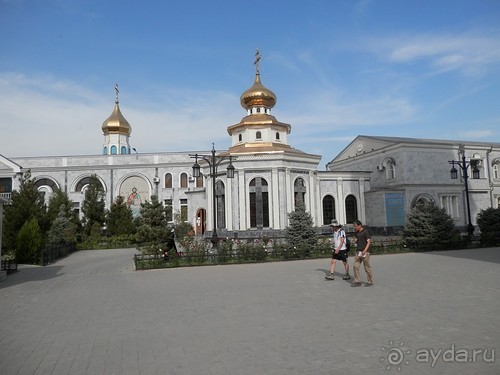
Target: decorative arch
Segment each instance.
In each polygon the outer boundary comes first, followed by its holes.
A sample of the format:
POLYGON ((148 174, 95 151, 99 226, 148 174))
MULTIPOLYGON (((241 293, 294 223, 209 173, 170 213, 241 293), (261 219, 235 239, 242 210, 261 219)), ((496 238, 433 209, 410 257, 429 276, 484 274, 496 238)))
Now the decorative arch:
MULTIPOLYGON (((87 175, 83 175, 76 179, 71 188, 70 191, 77 192, 83 192, 88 185, 90 180, 91 174, 85 174, 87 175)), ((101 182, 102 189, 105 193, 108 190, 104 181, 100 176, 96 175, 97 179, 101 182)))
POLYGON ((50 178, 46 177, 36 177, 35 180, 34 187, 38 190, 43 190, 49 192, 55 192, 60 191, 60 187, 57 183, 57 182, 50 178))
POLYGON ((134 218, 140 216, 141 204, 149 200, 150 200, 153 184, 146 176, 137 173, 133 174, 132 173, 122 177, 117 183, 118 191, 118 195, 123 196, 127 205, 132 211, 134 218))
POLYGON ((415 208, 418 205, 424 203, 436 203, 435 200, 431 195, 426 193, 422 193, 415 196, 412 200, 411 204, 411 208, 415 208))

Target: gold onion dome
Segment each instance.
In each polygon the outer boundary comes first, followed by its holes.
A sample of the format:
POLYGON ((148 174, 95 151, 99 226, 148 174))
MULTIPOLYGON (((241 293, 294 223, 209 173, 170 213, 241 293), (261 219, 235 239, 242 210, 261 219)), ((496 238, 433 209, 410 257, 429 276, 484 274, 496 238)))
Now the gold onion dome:
POLYGON ((119 107, 119 102, 117 97, 115 102, 115 106, 113 111, 111 115, 103 122, 102 126, 102 130, 105 136, 110 133, 117 133, 126 135, 130 135, 132 131, 131 125, 129 123, 122 114, 119 107))
POLYGON ((242 107, 247 110, 253 107, 259 107, 263 106, 267 108, 273 108, 276 103, 276 95, 272 91, 268 89, 261 83, 259 71, 257 71, 256 74, 255 81, 252 87, 251 87, 242 94, 240 98, 240 102, 242 107))

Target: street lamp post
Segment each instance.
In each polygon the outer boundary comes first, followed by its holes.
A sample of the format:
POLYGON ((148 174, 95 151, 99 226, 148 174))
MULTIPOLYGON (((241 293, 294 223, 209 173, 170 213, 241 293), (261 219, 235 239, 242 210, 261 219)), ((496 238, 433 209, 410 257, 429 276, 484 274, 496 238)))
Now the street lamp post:
POLYGON ((468 183, 469 176, 468 173, 468 167, 470 166, 473 174, 473 178, 479 178, 479 170, 476 162, 472 161, 466 162, 465 151, 462 146, 460 149, 461 156, 461 160, 457 161, 456 160, 448 161, 448 163, 452 165, 452 169, 450 170, 451 178, 456 180, 458 177, 458 171, 455 167, 455 165, 459 166, 462 171, 462 175, 463 177, 465 190, 468 220, 467 228, 467 232, 470 238, 474 231, 474 227, 471 222, 471 215, 469 194, 468 183))
POLYGON ((213 147, 210 155, 192 154, 188 155, 192 158, 195 158, 195 162, 192 167, 193 169, 193 177, 198 178, 200 175, 201 166, 198 163, 198 159, 204 160, 208 165, 210 169, 210 176, 212 180, 212 199, 213 229, 211 239, 212 244, 217 247, 218 241, 217 228, 217 224, 216 191, 216 183, 217 171, 218 167, 222 161, 227 159, 229 160, 229 164, 226 169, 227 178, 234 178, 234 171, 235 169, 232 163, 233 158, 230 154, 229 156, 223 155, 216 155, 215 146, 213 142, 213 147))

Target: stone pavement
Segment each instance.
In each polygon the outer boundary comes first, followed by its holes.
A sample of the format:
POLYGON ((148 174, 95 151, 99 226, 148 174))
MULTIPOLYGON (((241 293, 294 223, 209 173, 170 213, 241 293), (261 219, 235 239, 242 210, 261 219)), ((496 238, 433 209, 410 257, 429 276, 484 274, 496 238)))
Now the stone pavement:
POLYGON ((47 267, 25 267, 0 284, 0 374, 106 374, 244 375, 361 374, 500 374, 500 248, 372 256, 375 286, 353 288, 338 275, 335 281, 323 280, 329 266, 329 259, 320 259, 262 264, 232 265, 145 271, 133 271, 133 250, 80 251, 47 267))

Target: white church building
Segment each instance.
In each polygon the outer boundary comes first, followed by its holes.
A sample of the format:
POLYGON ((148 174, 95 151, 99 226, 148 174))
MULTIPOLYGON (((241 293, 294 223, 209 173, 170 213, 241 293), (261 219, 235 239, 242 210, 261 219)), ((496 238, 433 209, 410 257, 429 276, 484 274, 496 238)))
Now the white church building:
POLYGON ((67 192, 75 211, 80 212, 85 190, 92 174, 97 176, 106 195, 106 207, 110 207, 117 196, 123 196, 135 215, 139 214, 141 204, 156 195, 160 201, 193 225, 196 234, 210 236, 215 225, 219 236, 234 238, 247 238, 278 235, 288 226, 288 215, 301 200, 318 227, 326 226, 335 218, 341 223, 351 223, 357 218, 379 234, 391 234, 402 227, 407 213, 420 200, 430 200, 447 210, 459 226, 467 225, 466 197, 470 197, 470 209, 473 225, 477 214, 481 209, 500 206, 500 144, 387 137, 359 136, 354 140, 322 170, 317 169, 321 156, 307 153, 293 147, 287 140, 293 126, 277 120, 271 113, 276 103, 276 95, 262 84, 257 63, 254 84, 240 96, 240 104, 247 113, 240 121, 227 127, 232 146, 227 150, 199 152, 197 157, 191 152, 167 152, 139 154, 128 143, 133 128, 120 111, 117 89, 114 110, 102 124, 103 142, 101 154, 81 156, 21 157, 11 158, 0 154, 0 195, 7 199, 12 191, 18 189, 20 175, 29 169, 39 191, 44 193, 47 200, 54 191, 67 192), (467 158, 469 194, 465 194, 464 179, 451 180, 449 168, 456 167, 462 177, 460 164, 449 165, 449 161, 461 161, 462 154, 467 158), (193 165, 200 165, 200 177, 193 176, 193 165), (214 160, 217 167, 216 173, 212 170, 214 160))

